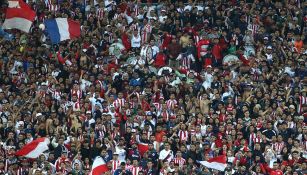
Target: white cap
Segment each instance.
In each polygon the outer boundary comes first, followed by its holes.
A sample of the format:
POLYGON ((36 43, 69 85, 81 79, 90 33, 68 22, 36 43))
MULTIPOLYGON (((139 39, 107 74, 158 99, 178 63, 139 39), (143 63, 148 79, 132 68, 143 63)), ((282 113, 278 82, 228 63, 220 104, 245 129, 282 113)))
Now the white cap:
POLYGON ((86 114, 91 114, 91 111, 86 111, 86 114))
POLYGON ((36 117, 41 116, 42 116, 42 113, 38 113, 37 112, 36 117))

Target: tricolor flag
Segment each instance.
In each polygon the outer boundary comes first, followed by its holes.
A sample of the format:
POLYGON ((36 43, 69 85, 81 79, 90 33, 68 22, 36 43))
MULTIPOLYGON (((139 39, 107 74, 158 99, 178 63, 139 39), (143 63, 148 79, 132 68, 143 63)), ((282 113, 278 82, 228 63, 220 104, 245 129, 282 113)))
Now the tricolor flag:
POLYGON ((96 157, 93 163, 91 173, 90 171, 90 175, 102 175, 102 173, 104 173, 108 171, 109 171, 109 169, 106 164, 102 157, 98 157, 100 156, 96 157))
POLYGON ((80 28, 80 23, 76 21, 70 19, 64 18, 57 18, 53 19, 49 19, 45 20, 45 25, 50 38, 52 43, 55 44, 56 44, 62 41, 79 37, 81 35, 80 28))
POLYGON ((48 145, 49 145, 50 142, 48 138, 38 138, 27 144, 14 154, 16 154, 18 156, 23 156, 29 158, 36 158, 40 156, 43 152, 49 149, 48 145))
POLYGON ((212 158, 207 161, 201 161, 198 163, 202 164, 202 165, 212 169, 215 169, 220 171, 224 171, 227 166, 226 159, 227 159, 225 155, 220 155, 222 156, 219 156, 212 158))
POLYGON ((144 143, 139 143, 138 145, 138 149, 141 156, 143 156, 144 153, 148 151, 149 147, 148 148, 148 144, 144 143))
POLYGON ((18 29, 20 30, 28 33, 31 27, 36 15, 34 11, 22 0, 12 0, 7 2, 9 3, 6 13, 6 15, 5 20, 2 27, 4 28, 2 29, 18 29))

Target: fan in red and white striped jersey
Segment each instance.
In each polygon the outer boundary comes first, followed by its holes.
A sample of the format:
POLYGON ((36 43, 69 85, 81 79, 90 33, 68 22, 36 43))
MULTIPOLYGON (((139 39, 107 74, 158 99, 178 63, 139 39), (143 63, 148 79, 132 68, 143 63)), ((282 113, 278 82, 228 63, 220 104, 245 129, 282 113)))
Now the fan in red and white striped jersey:
POLYGON ((181 124, 180 129, 178 133, 179 138, 181 142, 185 142, 188 141, 189 135, 189 133, 186 129, 186 128, 185 124, 181 124))
MULTIPOLYGON (((20 167, 19 169, 18 167, 17 174, 17 175, 21 175, 28 174, 30 170, 30 168, 26 167, 20 167)), ((22 160, 26 162, 28 161, 26 160, 22 160)))
POLYGON ((249 139, 249 143, 248 141, 250 147, 253 145, 254 141, 257 136, 256 133, 250 133, 249 139))
POLYGON ((45 0, 45 4, 48 9, 48 11, 54 12, 54 13, 60 10, 60 5, 57 4, 56 0, 45 0))
POLYGON ((60 91, 60 87, 58 86, 57 85, 55 89, 51 88, 48 89, 48 92, 50 92, 52 96, 53 99, 60 100, 61 98, 62 92, 60 91))
POLYGON ((175 165, 179 165, 179 167, 183 167, 186 163, 186 161, 182 156, 182 155, 181 151, 177 151, 176 153, 176 157, 171 161, 173 161, 175 165))
POLYGON ((124 106, 124 105, 126 101, 123 97, 123 93, 121 91, 119 94, 118 92, 118 97, 113 103, 114 106, 116 110, 121 110, 122 106, 124 106))
POLYGON ((99 20, 104 18, 105 16, 105 11, 103 7, 99 8, 96 10, 96 16, 98 19, 99 20))
POLYGON ((171 94, 170 97, 170 99, 166 101, 166 105, 168 110, 173 110, 177 104, 177 100, 175 98, 175 94, 171 94))
POLYGON ((148 43, 152 30, 152 27, 149 23, 147 19, 144 19, 144 25, 142 29, 141 30, 141 38, 142 44, 147 43, 148 43))
POLYGON ((112 175, 116 170, 117 169, 120 167, 120 163, 121 163, 118 159, 117 161, 118 155, 116 152, 113 154, 113 160, 110 161, 110 163, 112 166, 112 175))
POLYGON ((260 26, 257 21, 257 19, 258 18, 254 17, 253 16, 252 21, 248 26, 248 30, 252 31, 252 35, 255 36, 257 33, 260 27, 260 26))
POLYGON ((253 138, 253 143, 262 143, 263 142, 262 135, 260 131, 258 131, 255 138, 253 138))
POLYGON ((193 55, 192 54, 182 53, 178 55, 177 60, 179 60, 181 62, 180 66, 179 66, 181 70, 189 71, 191 66, 191 63, 196 61, 195 60, 195 59, 193 55))
POLYGON ((283 141, 279 142, 277 142, 272 144, 272 147, 276 154, 279 155, 281 154, 282 150, 283 149, 285 145, 283 141))
POLYGON ((158 103, 153 103, 153 104, 155 107, 157 115, 160 115, 162 111, 162 104, 157 102, 158 103))
POLYGON ((307 97, 301 96, 299 98, 299 104, 297 110, 297 111, 300 115, 303 111, 302 106, 306 104, 307 104, 307 97))
POLYGON ((139 4, 135 4, 135 7, 134 5, 133 9, 135 16, 138 16, 139 14, 140 5, 139 4))
MULTIPOLYGON (((137 165, 134 165, 130 167, 129 170, 132 174, 133 175, 138 175, 141 170, 142 172, 142 168, 141 167, 137 165)), ((137 160, 133 160, 133 164, 136 164, 134 162, 136 161, 137 163, 137 160)))
POLYGON ((70 92, 71 99, 72 101, 72 97, 75 96, 76 96, 78 101, 82 98, 82 90, 81 90, 79 85, 78 84, 74 84, 73 87, 70 92))

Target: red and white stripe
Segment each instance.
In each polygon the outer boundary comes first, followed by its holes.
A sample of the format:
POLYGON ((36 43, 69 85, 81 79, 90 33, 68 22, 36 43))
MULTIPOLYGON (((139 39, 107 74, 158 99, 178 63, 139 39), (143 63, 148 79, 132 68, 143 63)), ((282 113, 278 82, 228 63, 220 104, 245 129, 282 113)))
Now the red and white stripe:
POLYGON ((180 158, 177 157, 173 159, 174 163, 178 165, 180 166, 178 167, 183 167, 185 165, 186 161, 184 158, 180 157, 180 158))
POLYGON ((117 109, 121 109, 122 107, 122 105, 123 107, 126 101, 124 98, 119 99, 118 97, 113 103, 113 104, 116 110, 117 109))
POLYGON ((103 8, 98 8, 96 12, 96 15, 98 19, 103 19, 105 16, 105 12, 103 8))
POLYGON ((193 55, 189 54, 191 55, 184 55, 180 54, 178 59, 181 60, 180 68, 188 71, 189 69, 190 71, 191 63, 196 60, 194 58, 193 55))
POLYGON ((28 174, 28 173, 30 169, 31 168, 26 168, 20 167, 17 171, 17 175, 21 175, 28 174))
POLYGON ((257 143, 262 143, 263 141, 263 139, 259 136, 258 136, 252 140, 254 141, 252 142, 257 143))
POLYGON ((50 0, 45 0, 46 7, 48 8, 48 11, 56 13, 54 12, 56 12, 60 10, 60 6, 57 4, 52 3, 52 1, 50 0))
POLYGON ((150 24, 146 24, 143 28, 141 34, 141 40, 143 44, 147 42, 148 42, 150 35, 152 31, 152 26, 150 24))
POLYGON ((19 156, 23 156, 29 158, 36 158, 40 156, 43 152, 49 149, 48 145, 49 145, 50 142, 48 138, 39 138, 27 144, 18 151, 17 151, 15 155, 19 156))
POLYGON ((77 101, 78 102, 74 102, 73 107, 73 111, 77 111, 81 109, 81 106, 79 102, 77 101))
POLYGON ((302 106, 306 104, 307 104, 307 97, 301 96, 299 98, 299 103, 297 111, 300 115, 303 111, 302 110, 302 106))
POLYGON ((133 166, 130 168, 130 173, 131 171, 132 175, 138 175, 139 173, 142 169, 143 168, 136 166, 138 167, 133 166))
POLYGON ((135 16, 138 16, 139 14, 139 6, 137 5, 135 5, 133 10, 135 14, 135 16))
POLYGON ((275 143, 272 145, 273 149, 277 154, 278 155, 280 155, 282 151, 282 150, 284 147, 284 142, 279 143, 278 141, 277 143, 275 143))
POLYGON ((258 24, 250 24, 249 26, 249 30, 253 31, 252 32, 252 35, 256 35, 260 27, 258 24))
POLYGON ((161 115, 163 119, 163 121, 169 121, 169 118, 170 116, 168 111, 163 111, 161 114, 161 115))
POLYGON ((111 160, 112 168, 112 172, 113 174, 116 170, 116 168, 117 170, 120 165, 120 161, 118 160, 111 160))
POLYGON ((251 133, 249 139, 249 146, 253 145, 251 144, 254 143, 254 139, 257 137, 256 133, 251 133))
POLYGON ((154 107, 155 105, 156 111, 162 111, 162 105, 159 103, 153 103, 154 107))
POLYGON ((177 105, 177 101, 175 100, 173 100, 169 99, 168 101, 167 99, 166 106, 167 104, 167 109, 172 109, 177 105))
POLYGON ((25 32, 28 33, 31 27, 33 22, 35 19, 36 15, 35 11, 34 11, 22 0, 15 0, 11 1, 7 1, 9 2, 9 5, 6 11, 5 22, 4 20, 3 26, 2 24, 3 29, 17 29, 25 32))
POLYGON ((194 40, 194 43, 198 43, 200 40, 200 39, 199 35, 195 35, 193 36, 194 40))
POLYGON ((71 90, 70 94, 71 92, 71 98, 73 96, 77 96, 78 102, 82 97, 82 90, 78 89, 80 90, 71 90))
POLYGON ((220 171, 224 171, 227 166, 227 165, 226 161, 227 159, 225 155, 220 155, 222 156, 219 156, 212 158, 207 161, 200 161, 199 163, 209 168, 215 169, 220 171))
POLYGON ((186 131, 180 130, 178 133, 178 134, 180 141, 187 141, 188 139, 189 134, 188 131, 186 131))
POLYGON ((91 173, 90 171, 90 175, 100 175, 108 171, 109 171, 109 170, 104 160, 102 159, 104 158, 98 157, 97 156, 93 163, 91 173))

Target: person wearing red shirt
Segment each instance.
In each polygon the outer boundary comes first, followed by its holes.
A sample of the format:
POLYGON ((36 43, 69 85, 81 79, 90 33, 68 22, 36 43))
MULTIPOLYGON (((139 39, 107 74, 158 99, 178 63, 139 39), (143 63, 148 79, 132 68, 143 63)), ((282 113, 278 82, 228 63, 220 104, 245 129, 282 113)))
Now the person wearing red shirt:
POLYGON ((165 54, 164 54, 162 49, 160 49, 155 58, 155 62, 154 63, 155 67, 160 68, 165 66, 166 64, 166 62, 167 58, 165 54))
POLYGON ((222 56, 222 49, 218 42, 220 41, 216 38, 215 40, 214 38, 214 44, 212 49, 212 53, 214 60, 214 65, 218 67, 219 66, 221 65, 223 57, 222 56))
POLYGON ((201 57, 206 55, 208 51, 209 48, 208 48, 210 44, 210 40, 208 38, 206 34, 196 45, 197 49, 197 56, 199 60, 201 57))
POLYGON ((273 163, 273 168, 269 170, 270 173, 268 174, 273 175, 283 175, 283 173, 279 168, 279 164, 276 162, 273 163))

